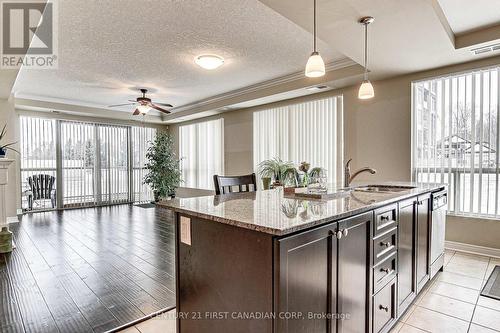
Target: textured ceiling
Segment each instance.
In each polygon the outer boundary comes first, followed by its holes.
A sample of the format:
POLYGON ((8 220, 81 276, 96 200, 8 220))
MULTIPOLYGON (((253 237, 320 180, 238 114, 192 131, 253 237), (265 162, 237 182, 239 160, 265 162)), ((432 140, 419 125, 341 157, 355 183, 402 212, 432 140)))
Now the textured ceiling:
POLYGON ((500 23, 500 0, 438 0, 445 14, 454 33, 459 34, 482 28, 500 23))
MULTIPOLYGON (((59 2, 59 68, 55 70, 21 70, 14 88, 15 96, 101 107, 124 102, 128 99, 136 97, 137 88, 144 87, 151 89, 153 99, 180 106, 303 69, 311 48, 311 34, 256 0, 186 0, 176 1, 154 0, 141 1, 125 0, 65 0, 59 2), (225 58, 225 65, 215 71, 206 71, 193 64, 194 56, 205 53, 215 53, 225 58)), ((339 52, 335 52, 321 41, 319 47, 326 62, 344 58, 339 52)))

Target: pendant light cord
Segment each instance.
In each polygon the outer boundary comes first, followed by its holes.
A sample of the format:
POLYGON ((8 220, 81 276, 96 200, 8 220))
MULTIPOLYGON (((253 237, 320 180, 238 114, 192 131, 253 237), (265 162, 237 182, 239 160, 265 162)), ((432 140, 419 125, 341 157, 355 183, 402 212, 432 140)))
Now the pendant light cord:
POLYGON ((365 67, 364 76, 364 80, 367 80, 368 69, 367 68, 367 57, 368 59, 367 50, 367 38, 368 40, 367 30, 368 24, 365 23, 364 25, 365 27, 365 35, 364 52, 364 63, 365 67))
POLYGON ((313 48, 314 52, 317 52, 316 45, 316 0, 313 0, 313 48))

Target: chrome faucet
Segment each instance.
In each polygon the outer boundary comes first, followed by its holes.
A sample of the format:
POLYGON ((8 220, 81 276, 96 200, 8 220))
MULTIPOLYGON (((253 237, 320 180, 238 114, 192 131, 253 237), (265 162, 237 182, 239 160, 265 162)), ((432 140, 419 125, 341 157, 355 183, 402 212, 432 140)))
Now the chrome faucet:
POLYGON ((347 162, 344 169, 344 186, 349 187, 351 183, 354 179, 356 177, 360 174, 364 172, 369 172, 374 175, 377 171, 375 169, 367 167, 362 168, 358 170, 351 175, 350 163, 352 162, 352 158, 347 161, 347 162))

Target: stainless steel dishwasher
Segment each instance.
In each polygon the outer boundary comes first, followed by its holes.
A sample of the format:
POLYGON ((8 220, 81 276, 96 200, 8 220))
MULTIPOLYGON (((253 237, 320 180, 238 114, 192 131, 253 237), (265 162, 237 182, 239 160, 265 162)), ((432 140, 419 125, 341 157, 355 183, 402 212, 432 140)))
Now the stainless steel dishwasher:
POLYGON ((444 264, 444 255, 445 233, 446 215, 448 199, 447 198, 448 194, 446 189, 437 192, 433 192, 431 197, 432 203, 431 209, 430 248, 430 278, 433 278, 439 270, 441 270, 444 264))

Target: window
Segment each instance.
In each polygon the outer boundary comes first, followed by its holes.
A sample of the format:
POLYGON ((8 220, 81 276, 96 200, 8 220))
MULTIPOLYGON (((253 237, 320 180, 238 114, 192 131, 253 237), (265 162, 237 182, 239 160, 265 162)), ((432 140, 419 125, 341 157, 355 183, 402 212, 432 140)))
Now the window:
POLYGON ((499 171, 499 157, 498 153, 499 141, 499 106, 500 68, 491 68, 413 83, 413 177, 417 183, 447 183, 449 187, 449 212, 458 215, 493 217, 500 218, 499 171), (420 105, 419 98, 422 90, 434 102, 430 105, 420 105))
POLYGON ((179 141, 182 175, 184 187, 204 189, 213 189, 213 176, 217 174, 221 175, 224 174, 224 144, 223 119, 218 119, 180 126, 179 131, 179 141))
POLYGON ((127 202, 148 201, 152 199, 151 189, 142 183, 146 150, 156 133, 156 129, 143 127, 127 126, 60 120, 46 119, 20 116, 21 148, 22 206, 24 210, 48 209, 57 207, 62 208, 122 203, 127 202), (51 194, 32 201, 36 188, 28 182, 31 176, 40 174, 56 177, 51 194))
POLYGON ((254 154, 253 159, 255 167, 264 160, 276 157, 298 164, 303 161, 309 162, 312 167, 324 167, 327 171, 328 181, 333 183, 342 181, 342 167, 343 145, 342 97, 339 96, 254 112, 253 117, 253 140, 254 154))

